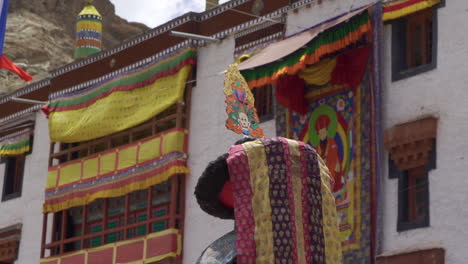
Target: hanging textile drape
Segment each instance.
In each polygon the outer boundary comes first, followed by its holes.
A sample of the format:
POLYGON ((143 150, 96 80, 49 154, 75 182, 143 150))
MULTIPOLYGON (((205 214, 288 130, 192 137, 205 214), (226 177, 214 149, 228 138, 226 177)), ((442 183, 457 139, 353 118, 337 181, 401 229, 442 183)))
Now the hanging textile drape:
POLYGON ((305 83, 303 79, 296 75, 284 75, 279 78, 277 82, 275 94, 278 103, 287 108, 295 112, 302 114, 306 114, 308 109, 307 101, 305 97, 305 83))
POLYGON ((326 59, 306 68, 299 72, 299 77, 303 79, 307 84, 312 85, 321 86, 330 82, 331 74, 335 68, 337 61, 334 57, 331 59, 326 59))
POLYGON ((227 161, 230 176, 233 183, 234 202, 237 237, 237 264, 253 263, 261 264, 282 263, 318 263, 335 264, 342 263, 342 253, 335 204, 330 185, 330 176, 325 164, 312 147, 304 143, 283 138, 272 138, 253 141, 231 147, 227 161))
POLYGON ((131 73, 127 73, 86 90, 59 98, 50 103, 44 110, 49 116, 49 127, 51 141, 68 143, 85 141, 109 135, 129 128, 142 123, 148 120, 183 99, 187 79, 195 62, 196 53, 192 48, 165 60, 131 73))
POLYGON ((42 210, 48 213, 62 211, 77 206, 88 204, 100 198, 118 197, 134 191, 145 189, 165 181, 175 174, 185 174, 189 172, 186 163, 187 143, 187 131, 180 129, 174 129, 162 134, 114 149, 78 160, 72 161, 49 168, 46 187, 45 202, 42 210))
POLYGON ((333 85, 338 85, 345 84, 352 88, 357 87, 360 83, 366 70, 366 66, 367 66, 371 49, 371 46, 366 46, 341 54, 337 57, 337 61, 336 66, 333 71, 331 75, 330 83, 333 85))
POLYGON ((32 133, 32 129, 27 129, 20 131, 4 137, 0 138, 0 156, 11 156, 18 155, 26 153, 30 151, 30 144, 31 144, 30 140, 32 133))
POLYGON ((391 1, 384 4, 383 9, 383 21, 387 21, 395 19, 417 12, 431 7, 440 3, 441 3, 441 0, 397 0, 395 1, 391 1))
MULTIPOLYGON (((275 95, 278 103, 286 108, 302 115, 306 114, 309 108, 305 93, 305 84, 317 86, 323 86, 327 84, 336 85, 342 85, 353 88, 358 86, 365 72, 371 48, 367 46, 349 51, 330 59, 327 59, 304 69, 297 75, 284 75, 279 77, 276 84, 276 91, 275 95)), ((316 93, 323 93, 327 88, 315 89, 316 93)))
POLYGON ((324 56, 338 51, 358 41, 371 30, 371 25, 369 13, 367 9, 363 8, 340 17, 334 20, 327 22, 295 36, 271 45, 256 55, 242 63, 238 67, 241 73, 245 78, 248 83, 250 88, 260 87, 274 82, 282 75, 286 74, 293 75, 306 68, 306 66, 319 62, 324 56))

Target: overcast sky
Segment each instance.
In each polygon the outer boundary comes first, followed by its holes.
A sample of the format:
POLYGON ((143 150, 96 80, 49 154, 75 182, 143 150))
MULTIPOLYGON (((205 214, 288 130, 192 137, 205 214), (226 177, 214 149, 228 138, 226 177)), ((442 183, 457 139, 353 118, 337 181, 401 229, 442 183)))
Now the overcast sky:
MULTIPOLYGON (((139 22, 145 24, 150 27, 155 27, 181 15, 190 11, 199 12, 204 11, 206 0, 129 0, 111 0, 114 4, 116 8, 116 14, 131 22, 139 22)), ((220 4, 229 1, 227 0, 220 0, 220 4)))

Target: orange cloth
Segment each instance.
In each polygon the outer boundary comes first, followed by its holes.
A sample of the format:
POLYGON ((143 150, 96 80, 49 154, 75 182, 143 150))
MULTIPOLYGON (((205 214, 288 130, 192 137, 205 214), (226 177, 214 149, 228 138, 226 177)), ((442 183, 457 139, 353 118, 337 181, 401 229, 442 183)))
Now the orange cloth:
POLYGON ((339 191, 343 186, 342 180, 343 174, 341 167, 340 162, 338 151, 338 146, 335 140, 328 138, 325 144, 320 143, 316 149, 318 153, 324 160, 330 172, 333 187, 331 191, 335 192, 339 191))

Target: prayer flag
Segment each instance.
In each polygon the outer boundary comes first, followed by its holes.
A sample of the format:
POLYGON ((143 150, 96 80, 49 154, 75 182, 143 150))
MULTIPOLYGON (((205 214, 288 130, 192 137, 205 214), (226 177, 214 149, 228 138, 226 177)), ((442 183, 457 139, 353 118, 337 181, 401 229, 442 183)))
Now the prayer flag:
POLYGON ((4 42, 6 29, 6 24, 8 12, 8 0, 0 0, 0 36, 0 68, 3 68, 12 72, 16 74, 22 79, 25 81, 30 81, 34 78, 30 75, 19 67, 17 66, 6 57, 3 53, 4 42))

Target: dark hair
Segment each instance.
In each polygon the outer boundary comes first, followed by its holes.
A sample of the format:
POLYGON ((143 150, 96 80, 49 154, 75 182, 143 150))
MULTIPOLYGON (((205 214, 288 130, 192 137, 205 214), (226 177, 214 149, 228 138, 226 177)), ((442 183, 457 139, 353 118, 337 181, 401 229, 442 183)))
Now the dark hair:
MULTIPOLYGON (((226 153, 217 158, 216 160, 210 162, 200 177, 196 186, 194 194, 201 209, 211 215, 223 219, 234 219, 234 209, 227 207, 220 202, 218 197, 225 183, 229 181, 229 173, 227 163, 228 154, 226 153)), ((235 145, 242 144, 246 142, 257 140, 253 138, 244 138, 235 142, 235 145)))

